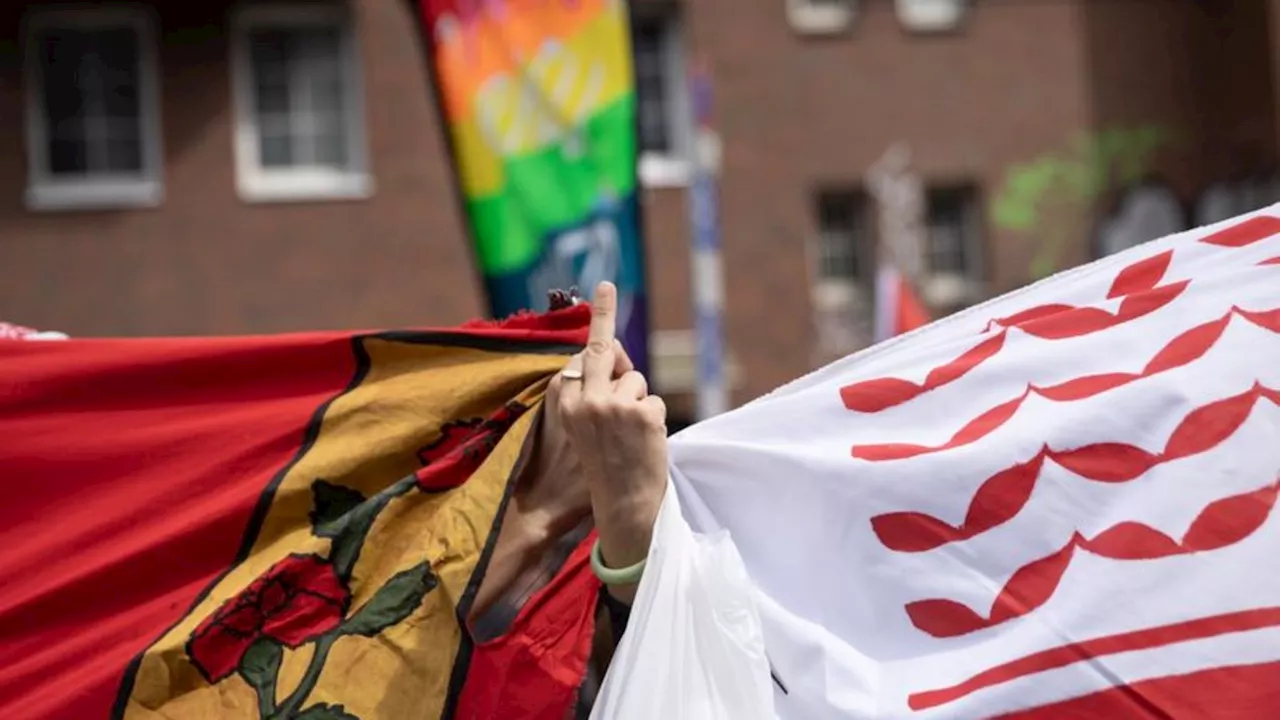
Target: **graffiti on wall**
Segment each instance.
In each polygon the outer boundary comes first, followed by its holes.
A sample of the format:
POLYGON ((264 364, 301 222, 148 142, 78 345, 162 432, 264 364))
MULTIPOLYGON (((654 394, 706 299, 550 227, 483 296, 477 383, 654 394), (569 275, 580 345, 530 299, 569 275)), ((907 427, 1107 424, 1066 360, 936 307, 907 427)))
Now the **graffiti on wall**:
POLYGON ((1076 228, 1062 219, 1082 216, 1103 198, 1139 183, 1149 174, 1160 154, 1174 145, 1177 135, 1166 125, 1152 123, 1128 127, 1119 126, 1077 136, 1062 148, 1007 168, 1000 186, 991 201, 990 216, 998 229, 1030 236, 1037 244, 1029 269, 1030 278, 1037 281, 1061 269, 1061 254, 1076 228))

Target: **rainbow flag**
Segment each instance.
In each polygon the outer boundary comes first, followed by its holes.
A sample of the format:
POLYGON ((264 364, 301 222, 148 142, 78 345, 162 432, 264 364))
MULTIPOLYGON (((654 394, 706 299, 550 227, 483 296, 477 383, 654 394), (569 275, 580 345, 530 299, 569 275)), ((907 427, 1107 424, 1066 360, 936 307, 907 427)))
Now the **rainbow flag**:
POLYGON ((618 0, 421 0, 421 9, 437 90, 452 146, 464 208, 493 314, 500 317, 525 308, 540 309, 548 290, 557 287, 594 287, 600 280, 612 280, 619 288, 619 335, 643 371, 647 354, 647 311, 637 183, 636 103, 626 4, 618 0))

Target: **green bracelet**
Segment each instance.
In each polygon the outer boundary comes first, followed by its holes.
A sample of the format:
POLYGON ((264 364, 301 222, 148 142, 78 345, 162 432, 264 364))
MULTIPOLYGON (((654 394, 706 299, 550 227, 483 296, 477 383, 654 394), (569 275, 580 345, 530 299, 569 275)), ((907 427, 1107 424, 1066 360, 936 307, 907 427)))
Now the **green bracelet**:
POLYGON ((590 564, 593 572, 602 583, 613 586, 636 584, 641 578, 646 565, 647 559, 643 559, 631 566, 620 569, 612 569, 605 566, 603 560, 598 537, 593 546, 590 556, 590 564))

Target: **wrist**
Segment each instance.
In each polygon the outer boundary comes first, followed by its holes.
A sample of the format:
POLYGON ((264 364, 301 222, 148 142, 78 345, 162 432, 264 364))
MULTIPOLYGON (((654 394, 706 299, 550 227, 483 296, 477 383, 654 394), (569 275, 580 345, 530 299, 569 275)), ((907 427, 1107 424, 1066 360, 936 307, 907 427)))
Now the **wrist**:
POLYGON ((593 493, 592 499, 593 515, 599 536, 602 556, 608 566, 614 568, 626 567, 641 561, 647 557, 665 486, 657 492, 634 493, 623 496, 603 497, 593 493))
POLYGON ((516 502, 507 507, 502 520, 494 550, 472 606, 469 621, 483 616, 511 587, 523 571, 533 563, 553 540, 546 524, 538 519, 536 511, 523 512, 516 502))

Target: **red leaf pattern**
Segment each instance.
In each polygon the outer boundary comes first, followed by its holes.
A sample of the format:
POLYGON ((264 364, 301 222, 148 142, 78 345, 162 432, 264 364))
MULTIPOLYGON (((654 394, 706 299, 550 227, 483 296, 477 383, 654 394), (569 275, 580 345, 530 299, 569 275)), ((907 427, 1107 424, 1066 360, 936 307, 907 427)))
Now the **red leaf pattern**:
POLYGON ((1156 255, 1138 261, 1125 268, 1118 273, 1109 290, 1107 298, 1114 298, 1121 297, 1155 288, 1163 278, 1171 263, 1173 256, 1173 250, 1167 250, 1156 255))
POLYGON ((1058 402, 1086 399, 1102 393, 1191 363, 1205 355, 1222 336, 1232 317, 1238 316, 1259 327, 1280 334, 1280 311, 1254 312, 1233 309, 1221 318, 1204 323, 1180 334, 1168 343, 1137 373, 1111 373, 1074 378, 1057 385, 1041 388, 1029 384, 1023 395, 993 407, 969 422, 943 445, 929 446, 903 443, 853 446, 852 454, 855 458, 872 461, 896 460, 953 449, 979 440, 997 429, 1012 418, 1016 410, 1030 393, 1058 402))
POLYGON ((1201 243, 1233 248, 1240 248, 1269 238, 1280 232, 1280 218, 1262 214, 1236 224, 1200 239, 1201 243))
MULTIPOLYGON (((871 518, 872 529, 882 546, 894 552, 921 553, 972 539, 1016 518, 1030 500, 1047 460, 1090 482, 1125 483, 1148 474, 1159 465, 1210 451, 1239 431, 1260 399, 1280 406, 1280 392, 1257 383, 1245 392, 1195 407, 1177 423, 1161 449, 1153 450, 1118 441, 1063 448, 1045 447, 1029 459, 996 472, 979 486, 959 527, 926 513, 911 511, 887 512, 871 518)), ((922 598, 904 605, 913 626, 935 638, 960 637, 1020 618, 1039 609, 1053 597, 1077 550, 1116 561, 1143 561, 1222 549, 1248 538, 1268 520, 1280 493, 1280 478, 1273 478, 1267 486, 1207 504, 1179 540, 1140 521, 1120 521, 1089 537, 1078 533, 1059 550, 1023 565, 1010 576, 985 613, 946 598, 922 598)), ((1010 327, 1041 340, 1054 341, 1101 332, 1167 308, 1190 287, 1190 280, 1166 281, 1175 251, 1167 250, 1125 266, 1108 286, 1107 299, 1122 299, 1114 312, 1098 307, 1052 304, 1035 307, 987 323, 987 330, 1000 330, 955 359, 932 370, 921 384, 895 378, 879 378, 845 386, 840 393, 846 408, 869 414, 900 405, 957 380, 1004 350, 1010 327)), ((1011 420, 1031 394, 1059 403, 1083 400, 1199 361, 1221 340, 1234 317, 1280 335, 1280 309, 1257 311, 1233 308, 1224 315, 1181 332, 1153 354, 1140 371, 1103 373, 1077 377, 1045 387, 1028 384, 1022 394, 993 405, 966 422, 945 442, 935 446, 906 442, 855 445, 851 456, 865 462, 889 462, 953 449, 980 441, 1011 420)), ((1280 233, 1280 218, 1258 216, 1206 236, 1199 242, 1226 248, 1244 247, 1280 233)), ((1280 256, 1258 264, 1280 265, 1280 256)))

